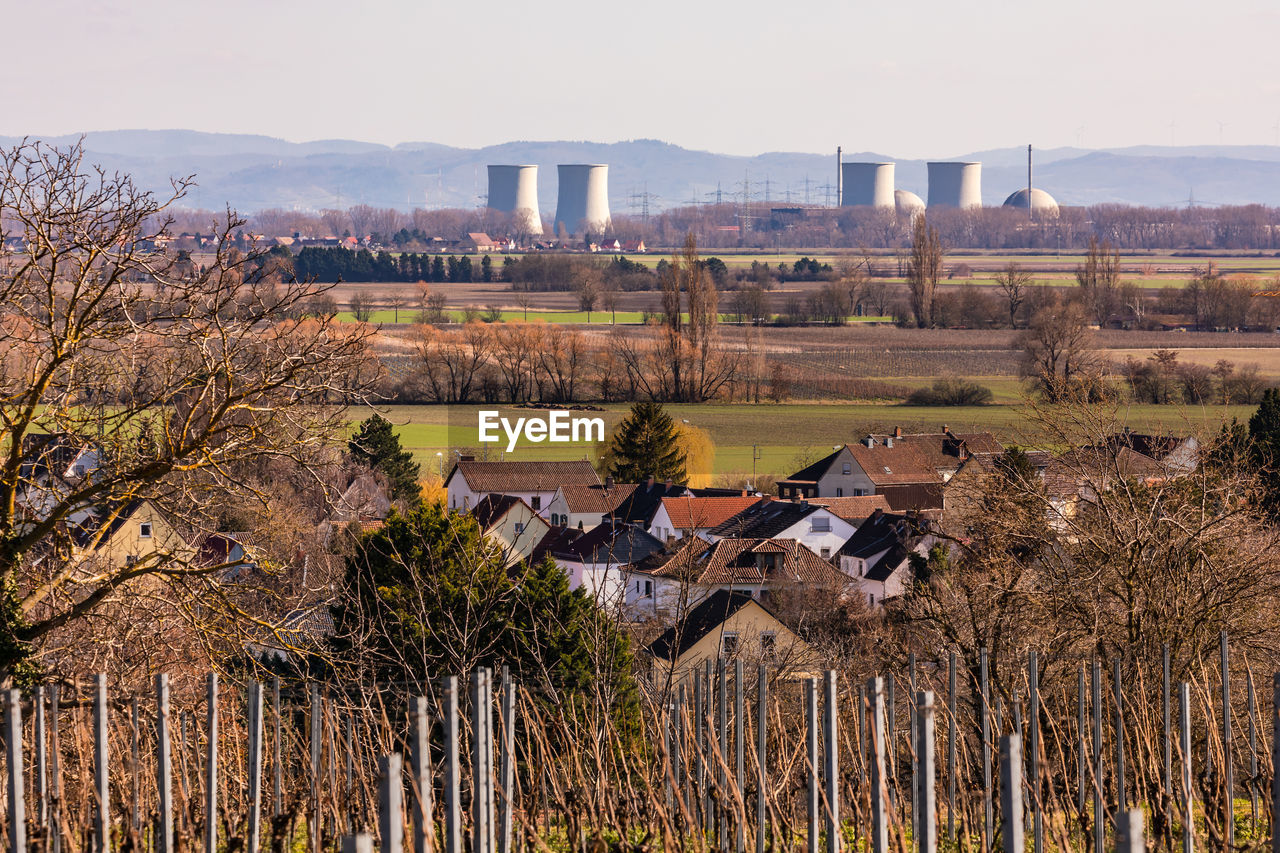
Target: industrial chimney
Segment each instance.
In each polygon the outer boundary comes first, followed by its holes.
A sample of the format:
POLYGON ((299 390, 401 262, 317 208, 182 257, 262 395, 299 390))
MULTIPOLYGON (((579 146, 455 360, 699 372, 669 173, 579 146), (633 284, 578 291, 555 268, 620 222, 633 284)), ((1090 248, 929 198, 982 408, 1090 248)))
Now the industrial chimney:
POLYGON ((965 209, 982 207, 981 186, 981 162, 929 162, 927 166, 928 170, 928 208, 947 207, 965 209))
POLYGON ((558 235, 562 226, 568 234, 581 235, 585 232, 598 234, 608 230, 611 221, 608 202, 608 166, 601 164, 563 164, 558 166, 558 200, 554 227, 558 235))
POLYGON ((883 209, 893 209, 895 205, 895 163, 851 162, 842 165, 843 193, 842 206, 870 206, 883 209))
POLYGON ((509 213, 513 216, 517 231, 524 234, 541 235, 543 231, 537 196, 537 165, 488 165, 488 207, 494 210, 509 213))

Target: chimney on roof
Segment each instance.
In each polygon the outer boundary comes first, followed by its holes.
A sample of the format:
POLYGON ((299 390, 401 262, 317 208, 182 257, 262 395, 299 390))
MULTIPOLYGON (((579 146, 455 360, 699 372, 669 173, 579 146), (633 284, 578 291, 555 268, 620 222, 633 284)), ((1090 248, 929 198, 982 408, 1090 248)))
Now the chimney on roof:
POLYGON ((647 488, 652 489, 655 483, 655 477, 652 473, 647 480, 647 488))
POLYGON ((864 445, 869 449, 875 447, 875 440, 873 435, 868 434, 864 440, 864 445))
POLYGON ((666 490, 670 490, 673 485, 673 481, 669 476, 665 482, 665 486, 666 490))
POLYGON ((611 474, 606 476, 605 481, 605 488, 608 489, 612 488, 615 483, 614 478, 611 474))
POLYGON ((459 456, 459 462, 471 462, 475 461, 475 455, 464 454, 459 456))
POLYGON ((902 437, 902 430, 900 426, 895 426, 893 433, 894 437, 902 437))
POLYGON ((893 446, 894 436, 886 436, 884 443, 886 448, 892 448, 893 446))

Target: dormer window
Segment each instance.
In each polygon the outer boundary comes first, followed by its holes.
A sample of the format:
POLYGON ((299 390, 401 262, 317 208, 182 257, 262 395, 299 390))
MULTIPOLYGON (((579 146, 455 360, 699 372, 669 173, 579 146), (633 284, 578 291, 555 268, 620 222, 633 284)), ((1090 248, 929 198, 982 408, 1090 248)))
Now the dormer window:
POLYGON ((830 519, 826 516, 817 516, 812 519, 812 529, 816 532, 827 532, 831 530, 830 519))

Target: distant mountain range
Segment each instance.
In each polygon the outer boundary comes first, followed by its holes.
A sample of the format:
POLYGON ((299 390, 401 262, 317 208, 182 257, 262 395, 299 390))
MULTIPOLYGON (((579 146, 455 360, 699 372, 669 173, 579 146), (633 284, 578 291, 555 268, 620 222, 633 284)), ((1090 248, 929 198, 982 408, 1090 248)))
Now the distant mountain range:
MULTIPOLYGON (((218 210, 227 204, 244 213, 272 207, 316 210, 364 203, 381 207, 469 207, 484 203, 488 163, 530 163, 539 165, 539 195, 544 214, 553 215, 556 202, 556 163, 609 163, 611 208, 615 214, 639 213, 647 195, 650 212, 698 201, 740 201, 745 182, 753 199, 783 204, 834 202, 835 155, 803 153, 766 153, 750 158, 695 151, 652 139, 607 144, 569 141, 510 142, 478 149, 464 149, 424 142, 387 146, 350 140, 330 140, 296 143, 263 136, 207 133, 182 130, 91 131, 84 136, 90 160, 107 168, 131 173, 140 185, 163 193, 172 176, 195 175, 198 184, 183 205, 218 210)), ((1280 146, 1137 146, 1112 149, 1059 148, 1036 151, 1035 184, 1068 205, 1119 203, 1158 206, 1210 205, 1258 203, 1280 207, 1280 146)), ((1026 183, 1025 146, 935 158, 983 162, 983 202, 994 206, 1026 183)), ((924 160, 897 160, 897 186, 927 197, 926 165, 924 160)), ((896 159, 880 152, 849 152, 844 161, 896 159)), ((64 146, 79 136, 63 136, 44 140, 64 146)), ((19 137, 0 137, 0 144, 15 145, 19 137)))

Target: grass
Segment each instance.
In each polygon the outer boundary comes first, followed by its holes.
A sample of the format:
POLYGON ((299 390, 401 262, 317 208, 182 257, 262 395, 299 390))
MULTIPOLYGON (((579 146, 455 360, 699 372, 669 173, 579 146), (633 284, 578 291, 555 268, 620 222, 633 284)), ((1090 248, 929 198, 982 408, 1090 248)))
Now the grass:
MULTIPOLYGON (((841 444, 856 441, 868 432, 887 432, 899 425, 906 432, 937 431, 945 424, 957 431, 990 431, 1006 443, 1030 442, 1027 414, 1020 402, 1015 380, 981 380, 998 393, 995 405, 975 407, 916 407, 883 403, 668 404, 671 414, 709 432, 716 447, 713 473, 751 472, 753 456, 758 452, 755 471, 783 477, 841 444)), ((463 447, 478 448, 476 413, 482 406, 472 404, 451 406, 395 405, 380 409, 396 426, 399 437, 427 473, 449 469, 452 451, 463 447)), ((1121 419, 1135 430, 1184 432, 1201 429, 1215 430, 1225 417, 1248 419, 1254 406, 1215 406, 1197 407, 1130 405, 1120 412, 1121 419)), ((508 457, 494 444, 493 457, 526 460, 595 458, 595 444, 541 445, 521 444, 508 457)), ((627 404, 607 404, 600 413, 609 431, 625 416, 627 404)), ((505 416, 530 414, 530 410, 503 410, 505 416)), ((364 414, 353 410, 353 421, 363 420, 364 414)))

